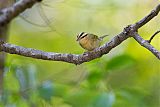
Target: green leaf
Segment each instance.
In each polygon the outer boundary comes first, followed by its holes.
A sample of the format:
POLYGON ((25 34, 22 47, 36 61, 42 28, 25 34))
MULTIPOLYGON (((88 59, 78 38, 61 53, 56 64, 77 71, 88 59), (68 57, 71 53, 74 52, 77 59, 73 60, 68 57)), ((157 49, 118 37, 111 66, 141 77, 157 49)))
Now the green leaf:
POLYGON ((98 81, 102 79, 102 72, 94 71, 92 73, 91 71, 88 77, 88 79, 89 83, 94 84, 95 83, 96 85, 98 81))
POLYGON ((65 102, 73 106, 74 107, 93 107, 91 106, 94 99, 97 93, 95 92, 90 91, 86 90, 81 90, 79 91, 74 91, 74 94, 73 92, 68 95, 65 99, 65 102))
POLYGON ((123 55, 117 56, 113 58, 109 61, 108 61, 107 65, 107 69, 110 70, 120 69, 124 69, 132 66, 135 65, 136 62, 135 59, 134 60, 131 56, 124 54, 123 55))
POLYGON ((39 93, 40 97, 41 97, 47 101, 51 101, 51 97, 54 95, 53 91, 54 93, 54 89, 52 83, 49 81, 45 81, 39 89, 39 93))
POLYGON ((114 96, 113 92, 108 93, 104 92, 105 93, 102 93, 98 96, 97 97, 94 103, 93 102, 93 107, 112 107, 113 104, 115 100, 115 96, 114 96))
POLYGON ((60 97, 64 97, 66 95, 69 88, 70 87, 65 86, 67 85, 59 84, 55 84, 54 87, 54 96, 60 97))

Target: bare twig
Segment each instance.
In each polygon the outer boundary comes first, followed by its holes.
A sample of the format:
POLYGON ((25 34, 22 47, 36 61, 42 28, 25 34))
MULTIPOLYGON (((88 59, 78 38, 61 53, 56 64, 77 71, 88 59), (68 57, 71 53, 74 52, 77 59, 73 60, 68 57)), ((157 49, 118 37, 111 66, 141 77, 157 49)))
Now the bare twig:
POLYGON ((148 41, 143 39, 139 34, 135 32, 133 35, 134 38, 139 44, 147 49, 151 52, 159 59, 160 59, 160 52, 153 47, 148 41))
MULTIPOLYGON (((150 51, 159 59, 160 59, 160 53, 152 46, 142 38, 139 36, 137 32, 139 28, 140 28, 143 26, 156 16, 157 16, 160 10, 160 4, 158 4, 155 9, 151 11, 148 15, 136 23, 125 27, 123 31, 102 46, 92 51, 88 52, 87 52, 84 54, 77 55, 77 54, 58 53, 50 52, 46 52, 34 49, 21 47, 22 46, 17 46, 12 44, 6 43, 1 42, 0 49, 5 52, 7 53, 20 55, 23 56, 35 58, 39 59, 57 61, 61 61, 76 64, 80 64, 84 62, 87 62, 100 57, 103 55, 108 53, 114 48, 130 37, 134 37, 135 40, 140 44, 150 51)), ((1 15, 3 16, 0 16, 0 23, 4 21, 2 20, 9 20, 3 18, 5 16, 1 15)), ((18 12, 15 12, 17 16, 21 11, 22 13, 22 10, 18 12)), ((37 1, 35 0, 29 0, 35 3, 37 1)), ((11 17, 8 19, 10 20, 15 17, 11 17)), ((25 1, 30 1, 28 0, 23 0, 20 2, 25 1)), ((13 10, 12 13, 13 15, 15 10, 13 10)), ((23 10, 25 10, 24 8, 23 10)), ((12 14, 11 16, 13 16, 12 14)), ((6 16, 5 18, 7 18, 6 16)))
POLYGON ((156 31, 151 37, 148 41, 150 44, 152 40, 159 32, 160 34, 160 29, 159 31, 156 31))

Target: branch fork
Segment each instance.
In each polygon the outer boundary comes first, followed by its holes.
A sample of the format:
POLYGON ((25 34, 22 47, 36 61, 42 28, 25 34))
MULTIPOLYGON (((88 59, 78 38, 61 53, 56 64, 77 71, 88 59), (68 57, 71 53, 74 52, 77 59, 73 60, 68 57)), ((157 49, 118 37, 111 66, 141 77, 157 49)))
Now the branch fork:
MULTIPOLYGON (((158 4, 155 9, 154 9, 146 16, 139 21, 134 24, 126 26, 123 31, 114 37, 108 42, 92 51, 87 52, 84 54, 74 54, 64 53, 46 52, 30 48, 26 48, 3 42, 4 41, 0 40, 0 51, 7 52, 5 53, 15 54, 27 57, 30 57, 38 59, 48 60, 57 61, 61 61, 76 64, 81 64, 85 62, 88 62, 94 59, 99 58, 104 55, 108 53, 114 48, 116 47, 124 41, 129 38, 132 37, 142 46, 147 49, 151 52, 160 60, 160 52, 153 47, 150 43, 151 41, 155 36, 155 35, 159 33, 160 31, 153 36, 151 38, 149 41, 143 39, 138 33, 138 29, 142 27, 156 16, 157 16, 160 10, 160 4, 158 4)), ((14 6, 5 9, 6 11, 10 11, 0 15, 0 28, 2 23, 5 24, 7 24, 14 18, 26 9, 31 7, 32 6, 37 2, 42 1, 40 0, 22 0, 12 5, 14 6), (7 16, 9 17, 4 17, 7 16), (29 7, 28 5, 29 3, 29 7)))

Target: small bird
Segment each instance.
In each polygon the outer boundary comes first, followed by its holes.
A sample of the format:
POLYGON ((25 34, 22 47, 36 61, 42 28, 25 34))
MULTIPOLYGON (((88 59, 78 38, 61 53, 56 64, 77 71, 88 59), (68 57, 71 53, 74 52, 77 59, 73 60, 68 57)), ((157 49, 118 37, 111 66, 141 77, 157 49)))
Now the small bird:
POLYGON ((102 41, 104 37, 109 36, 107 35, 106 35, 99 37, 96 35, 90 33, 82 32, 81 33, 77 35, 77 40, 75 41, 78 41, 81 47, 88 51, 90 51, 94 50, 94 49, 99 47, 101 43, 101 41, 102 41))

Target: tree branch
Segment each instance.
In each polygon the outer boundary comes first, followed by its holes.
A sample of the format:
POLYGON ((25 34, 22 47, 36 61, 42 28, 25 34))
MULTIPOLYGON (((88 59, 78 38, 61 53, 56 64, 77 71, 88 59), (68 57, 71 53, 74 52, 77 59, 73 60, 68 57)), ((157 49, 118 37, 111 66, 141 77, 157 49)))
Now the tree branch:
MULTIPOLYGON (((92 60, 100 57, 103 55, 108 53, 114 48, 130 37, 134 37, 135 40, 140 44, 150 51, 159 59, 160 59, 160 53, 152 46, 149 43, 139 36, 137 32, 139 28, 140 28, 150 21, 152 19, 159 13, 160 9, 160 4, 158 4, 155 9, 151 11, 148 15, 139 21, 134 24, 128 26, 124 28, 124 30, 119 34, 106 43, 102 46, 92 51, 84 53, 85 54, 76 55, 78 54, 66 54, 62 53, 46 52, 39 50, 29 48, 25 48, 20 46, 12 45, 14 44, 5 43, 1 41, 0 44, 0 51, 7 52, 5 53, 15 54, 23 56, 35 58, 39 59, 56 61, 60 61, 77 64, 80 64, 84 62, 88 62, 92 60)), ((2 16, 4 15, 0 16, 0 23, 3 22, 4 18, 2 18, 6 15, 2 16)), ((19 13, 21 12, 16 13, 15 11, 16 15, 10 15, 14 17, 10 17, 9 20, 10 20, 13 18, 19 13)), ((30 0, 30 1, 34 2, 32 5, 38 0, 30 0)), ((28 1, 29 3, 29 0, 23 0, 24 1, 28 1)), ((13 13, 11 14, 14 14, 14 10, 12 11, 13 13)), ((23 9, 24 11, 24 8, 23 9)))
POLYGON ((111 41, 98 48, 93 51, 87 52, 84 54, 77 55, 75 54, 67 54, 59 53, 49 52, 45 52, 43 51, 30 48, 25 48, 20 46, 12 45, 14 44, 4 43, 2 40, 0 44, 0 49, 1 49, 0 51, 3 51, 11 54, 15 54, 23 56, 35 58, 40 59, 46 60, 61 61, 67 62, 69 63, 80 64, 84 62, 87 62, 100 57, 105 54, 107 54, 110 50, 118 45, 122 42, 129 37, 129 36, 122 32, 123 33, 121 33, 113 38, 111 41))
POLYGON ((137 22, 135 27, 137 28, 135 29, 138 29, 147 23, 156 16, 157 16, 160 10, 160 4, 159 4, 154 8, 156 9, 154 9, 149 13, 151 14, 149 14, 139 21, 137 22))
POLYGON ((143 39, 139 34, 135 32, 133 35, 133 37, 140 45, 144 47, 150 51, 159 59, 160 59, 160 52, 153 47, 148 41, 143 39))
POLYGON ((6 25, 14 18, 24 11, 28 8, 32 7, 36 2, 39 2, 43 0, 21 0, 17 2, 12 6, 11 7, 0 10, 0 27, 6 25))

